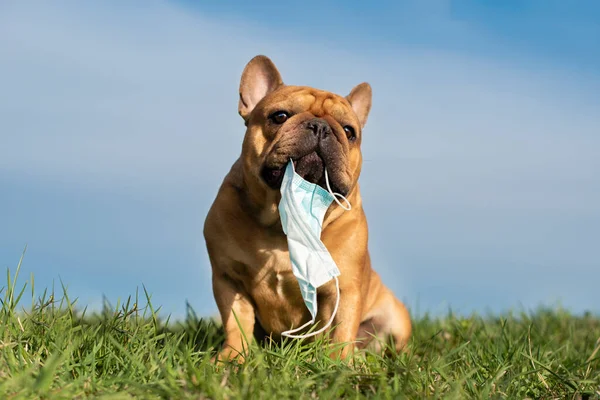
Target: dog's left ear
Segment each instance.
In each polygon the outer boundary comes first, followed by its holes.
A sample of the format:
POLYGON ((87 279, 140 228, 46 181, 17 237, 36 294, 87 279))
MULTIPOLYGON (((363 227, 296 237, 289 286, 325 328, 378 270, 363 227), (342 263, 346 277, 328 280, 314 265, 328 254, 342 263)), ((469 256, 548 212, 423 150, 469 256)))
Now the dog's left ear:
POLYGON ((248 62, 242 74, 239 90, 239 99, 238 110, 243 119, 247 120, 252 111, 261 99, 284 84, 279 72, 273 62, 267 57, 263 55, 258 55, 248 62))
POLYGON ((350 103, 360 122, 362 128, 364 127, 367 121, 369 113, 371 108, 372 100, 372 92, 371 87, 368 83, 364 82, 354 87, 350 93, 346 98, 350 103))

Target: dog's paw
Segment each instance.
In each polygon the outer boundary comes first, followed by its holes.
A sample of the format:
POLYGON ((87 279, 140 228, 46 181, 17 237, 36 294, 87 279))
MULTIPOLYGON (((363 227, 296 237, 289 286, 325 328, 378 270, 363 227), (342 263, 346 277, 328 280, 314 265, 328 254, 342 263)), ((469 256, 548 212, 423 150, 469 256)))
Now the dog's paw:
POLYGON ((220 367, 233 362, 237 362, 237 364, 243 364, 245 361, 245 355, 229 347, 226 347, 219 351, 216 355, 211 358, 211 364, 216 365, 214 366, 220 367))

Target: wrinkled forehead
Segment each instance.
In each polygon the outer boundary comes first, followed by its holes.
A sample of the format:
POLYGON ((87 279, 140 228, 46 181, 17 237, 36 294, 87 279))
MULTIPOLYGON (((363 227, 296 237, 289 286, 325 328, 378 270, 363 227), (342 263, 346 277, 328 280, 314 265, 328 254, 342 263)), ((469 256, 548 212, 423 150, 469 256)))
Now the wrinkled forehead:
POLYGON ((318 117, 329 115, 337 119, 347 116, 352 109, 348 101, 343 97, 333 93, 309 87, 295 86, 286 86, 273 93, 265 109, 268 113, 283 110, 298 113, 307 111, 318 117))

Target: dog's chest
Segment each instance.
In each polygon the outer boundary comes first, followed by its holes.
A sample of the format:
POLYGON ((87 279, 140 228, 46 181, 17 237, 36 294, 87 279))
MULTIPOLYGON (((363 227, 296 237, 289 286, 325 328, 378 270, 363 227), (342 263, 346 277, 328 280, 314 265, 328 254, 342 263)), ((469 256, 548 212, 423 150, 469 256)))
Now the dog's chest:
POLYGON ((289 293, 289 286, 298 286, 296 279, 292 272, 292 268, 291 263, 287 249, 267 249, 259 251, 258 261, 253 282, 255 289, 262 291, 267 290, 272 294, 282 297, 289 293))
POLYGON ((288 329, 291 323, 297 324, 302 320, 306 309, 300 291, 298 282, 292 271, 291 263, 287 249, 269 249, 260 251, 257 255, 257 265, 251 287, 247 289, 256 305, 259 319, 265 328, 275 332, 288 329))

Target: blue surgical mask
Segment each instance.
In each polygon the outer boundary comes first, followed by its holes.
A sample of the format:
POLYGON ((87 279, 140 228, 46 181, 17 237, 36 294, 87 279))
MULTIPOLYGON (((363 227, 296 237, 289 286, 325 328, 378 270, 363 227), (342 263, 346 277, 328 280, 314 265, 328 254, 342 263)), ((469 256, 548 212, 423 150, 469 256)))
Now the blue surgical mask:
POLYGON ((338 277, 340 272, 326 247, 320 239, 323 221, 326 211, 334 200, 345 210, 350 210, 351 206, 347 199, 331 190, 326 169, 325 176, 328 190, 305 180, 294 171, 293 161, 290 161, 286 168, 281 187, 281 200, 279 204, 279 211, 283 230, 287 237, 288 246, 293 273, 298 281, 303 299, 311 315, 311 320, 303 326, 282 333, 283 337, 302 338, 313 336, 322 332, 330 326, 337 312, 339 304, 340 294, 338 277), (336 304, 332 315, 328 323, 318 331, 305 335, 292 335, 296 332, 314 323, 316 318, 318 309, 317 298, 317 288, 330 281, 335 278, 337 293, 336 304), (348 205, 343 205, 336 197, 342 198, 348 205))

